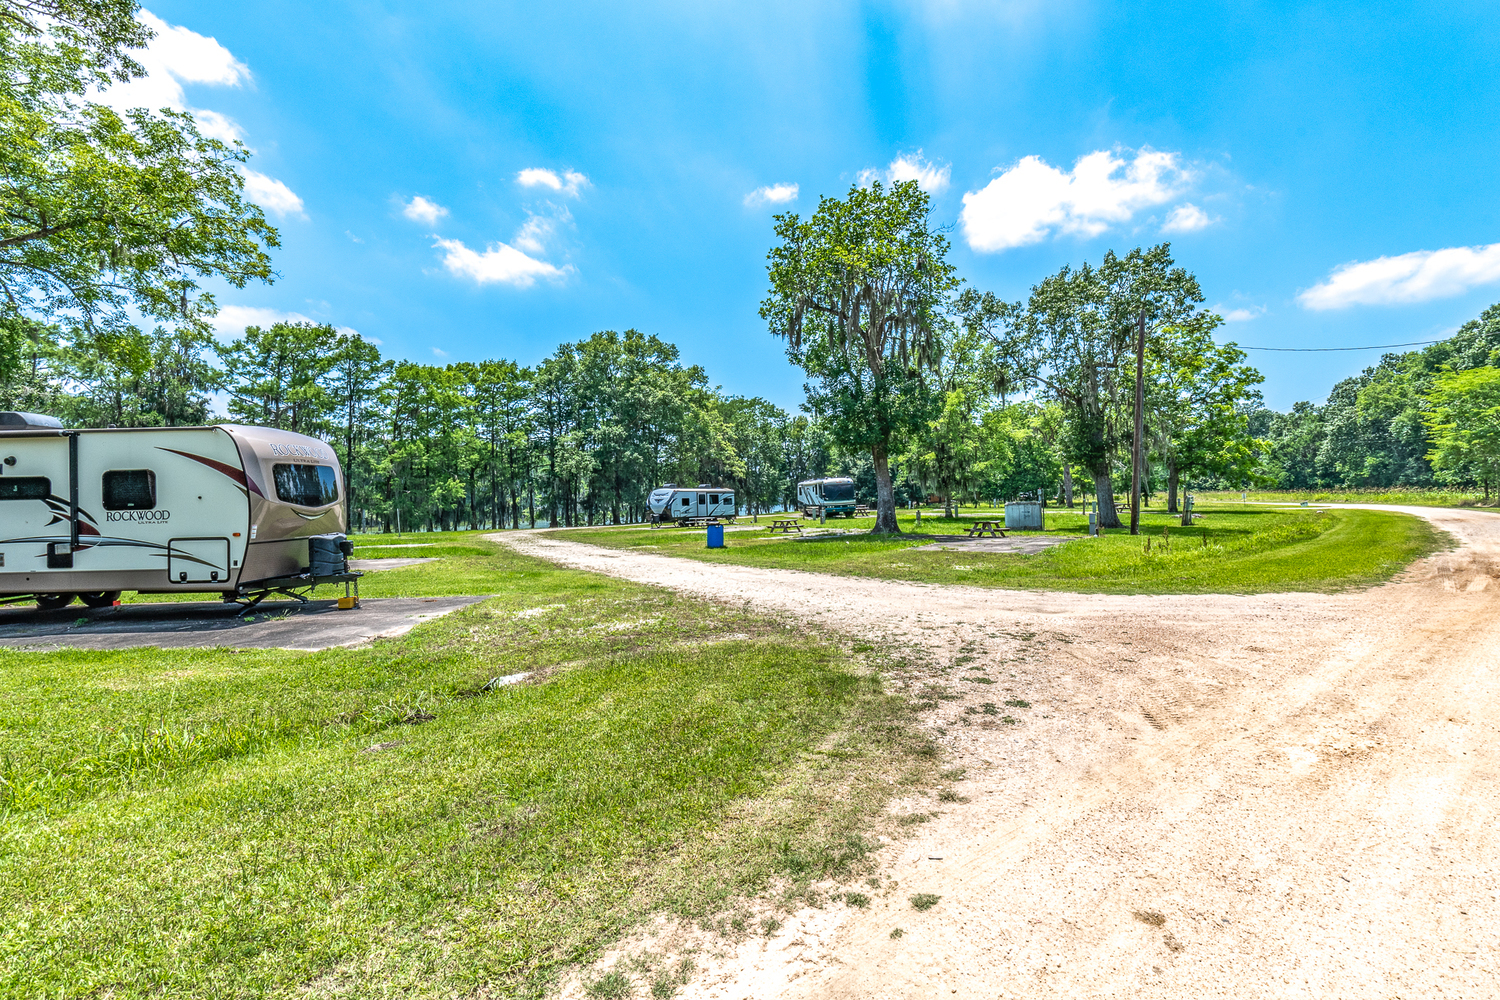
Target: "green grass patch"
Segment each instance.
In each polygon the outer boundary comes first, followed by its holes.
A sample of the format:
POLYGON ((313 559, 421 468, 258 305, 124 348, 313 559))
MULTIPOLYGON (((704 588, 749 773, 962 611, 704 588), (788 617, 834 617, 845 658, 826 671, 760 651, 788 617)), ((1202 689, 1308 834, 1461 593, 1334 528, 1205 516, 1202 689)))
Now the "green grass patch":
POLYGON ((1249 502, 1268 503, 1343 503, 1451 507, 1470 507, 1495 505, 1496 499, 1485 500, 1481 492, 1440 488, 1406 487, 1291 491, 1219 491, 1200 494, 1200 499, 1229 503, 1241 501, 1242 497, 1249 502))
POLYGON ((7 914, 0 938, 0 996, 39 997, 535 996, 651 911, 702 917, 773 885, 783 892, 860 869, 871 846, 860 835, 894 788, 932 777, 933 748, 915 735, 906 702, 886 695, 853 655, 803 628, 482 547, 488 556, 457 555, 429 588, 478 577, 495 598, 365 649, 305 653, 269 650, 0 651, 0 894, 7 914), (530 681, 498 687, 493 679, 525 670, 530 681))
MULTIPOLYGON (((876 536, 839 525, 838 531, 791 538, 762 530, 726 531, 726 548, 706 550, 703 530, 629 527, 560 532, 556 537, 606 546, 694 558, 706 561, 795 569, 863 577, 1008 588, 1110 593, 1249 593, 1346 590, 1383 583, 1414 560, 1450 545, 1451 538, 1417 517, 1382 512, 1301 510, 1205 503, 1198 508, 1205 516, 1191 527, 1181 527, 1178 517, 1153 508, 1143 513, 1141 537, 1116 528, 1096 538, 1081 538, 1031 555, 924 549, 937 534, 956 534, 983 513, 956 519, 924 516, 918 536, 914 516, 901 512, 901 536, 876 536)), ((1081 536, 1087 531, 1082 510, 1049 509, 1046 532, 1015 533, 1081 536)))

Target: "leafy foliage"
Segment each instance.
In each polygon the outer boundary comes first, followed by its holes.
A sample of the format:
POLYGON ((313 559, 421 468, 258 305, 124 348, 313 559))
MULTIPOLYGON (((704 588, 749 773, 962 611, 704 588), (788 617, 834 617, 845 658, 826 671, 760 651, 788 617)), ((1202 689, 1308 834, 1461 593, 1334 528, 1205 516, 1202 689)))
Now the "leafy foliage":
POLYGON ((778 244, 768 253, 770 291, 759 312, 774 334, 788 340, 788 356, 814 379, 807 389, 813 412, 828 415, 835 440, 846 449, 869 448, 877 486, 876 532, 897 532, 894 492, 889 464, 893 437, 920 424, 931 404, 922 372, 933 367, 940 353, 948 299, 959 283, 947 258, 948 240, 929 225, 929 197, 913 180, 892 185, 853 186, 844 200, 822 198, 814 215, 805 221, 793 213, 775 216, 778 244))
POLYGON ((1299 401, 1286 414, 1262 410, 1251 415, 1253 432, 1267 443, 1255 477, 1266 485, 1284 489, 1351 488, 1389 488, 1399 486, 1430 486, 1440 481, 1462 485, 1482 485, 1480 467, 1455 464, 1447 457, 1440 468, 1433 463, 1437 444, 1429 414, 1434 408, 1431 395, 1444 372, 1462 373, 1500 363, 1500 304, 1463 325, 1452 338, 1415 351, 1385 354, 1378 364, 1334 386, 1323 406, 1299 401))
POLYGON ((242 168, 250 153, 239 141, 229 144, 202 135, 190 114, 134 109, 125 114, 87 100, 92 87, 140 75, 142 69, 128 54, 150 39, 150 30, 135 20, 136 4, 116 0, 87 4, 64 0, 0 0, 0 291, 5 312, 76 324, 91 336, 100 331, 127 336, 132 312, 202 334, 216 309, 213 297, 199 288, 200 279, 215 277, 235 287, 274 277, 267 252, 279 239, 259 208, 245 198, 242 168))

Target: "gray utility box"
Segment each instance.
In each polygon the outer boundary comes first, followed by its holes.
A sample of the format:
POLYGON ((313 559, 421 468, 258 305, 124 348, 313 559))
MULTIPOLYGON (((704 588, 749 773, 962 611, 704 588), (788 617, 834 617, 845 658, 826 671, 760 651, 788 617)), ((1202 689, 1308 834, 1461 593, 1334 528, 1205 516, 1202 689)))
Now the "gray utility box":
POLYGON ((1010 529, 1044 530, 1043 506, 1040 502, 1030 501, 1028 502, 1006 502, 1005 507, 1005 528, 1010 529))

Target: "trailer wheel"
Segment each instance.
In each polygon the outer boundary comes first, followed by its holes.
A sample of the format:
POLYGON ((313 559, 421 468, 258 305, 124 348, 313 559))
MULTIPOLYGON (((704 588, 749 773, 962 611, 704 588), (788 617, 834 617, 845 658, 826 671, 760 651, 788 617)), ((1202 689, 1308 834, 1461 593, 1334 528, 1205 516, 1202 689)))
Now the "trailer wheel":
POLYGON ((119 600, 121 592, 117 591, 107 592, 82 593, 77 596, 87 606, 91 608, 100 608, 109 607, 119 600))
POLYGON ((69 594, 36 594, 36 603, 39 609, 45 611, 58 610, 70 605, 75 595, 69 594))

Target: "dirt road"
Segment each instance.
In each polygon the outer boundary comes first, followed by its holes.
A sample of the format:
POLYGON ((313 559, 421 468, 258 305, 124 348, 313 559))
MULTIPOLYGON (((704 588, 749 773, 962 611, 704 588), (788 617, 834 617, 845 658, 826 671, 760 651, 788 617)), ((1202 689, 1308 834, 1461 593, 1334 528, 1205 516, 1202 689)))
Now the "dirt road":
POLYGON ((1464 543, 1452 552, 1424 560, 1392 584, 1354 595, 1126 597, 1014 592, 862 581, 627 553, 507 532, 503 540, 555 561, 726 601, 813 618, 833 629, 912 640, 934 653, 943 682, 962 697, 931 712, 938 737, 967 775, 948 789, 966 800, 897 802, 897 810, 938 812, 915 836, 882 850, 881 885, 865 910, 838 904, 793 915, 779 932, 698 962, 701 972, 679 995, 716 998, 1077 997, 1500 997, 1500 566, 1500 514, 1390 507, 1429 518, 1464 543), (941 897, 924 913, 908 901, 917 892, 941 897))

